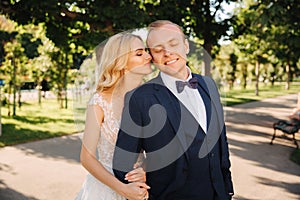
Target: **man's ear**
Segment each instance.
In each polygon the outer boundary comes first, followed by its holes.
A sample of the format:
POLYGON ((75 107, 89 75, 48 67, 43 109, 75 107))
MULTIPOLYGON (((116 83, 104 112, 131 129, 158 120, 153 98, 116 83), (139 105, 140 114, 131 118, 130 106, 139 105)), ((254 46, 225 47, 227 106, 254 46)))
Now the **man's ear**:
POLYGON ((188 54, 190 50, 189 47, 189 43, 187 39, 185 39, 184 42, 185 50, 186 54, 188 54))

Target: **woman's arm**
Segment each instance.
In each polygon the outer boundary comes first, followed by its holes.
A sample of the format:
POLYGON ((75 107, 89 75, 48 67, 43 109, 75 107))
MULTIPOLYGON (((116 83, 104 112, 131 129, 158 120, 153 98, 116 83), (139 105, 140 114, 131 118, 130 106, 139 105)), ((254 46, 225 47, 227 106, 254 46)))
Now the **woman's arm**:
POLYGON ((137 182, 126 184, 125 184, 121 182, 108 171, 104 168, 102 164, 92 155, 90 153, 85 147, 86 146, 82 145, 82 149, 80 157, 82 165, 96 178, 100 181, 114 190, 121 195, 127 198, 128 199, 135 199, 139 200, 146 196, 148 187, 145 183, 137 182))
POLYGON ((100 181, 108 186, 114 190, 121 195, 129 199, 142 199, 147 193, 148 188, 146 184, 137 182, 128 184, 124 184, 116 178, 108 171, 105 168, 96 158, 96 151, 98 142, 100 135, 100 128, 102 124, 104 118, 104 114, 102 109, 96 105, 88 106, 87 113, 85 128, 84 132, 83 141, 80 158, 82 164, 87 170, 91 174, 100 181))

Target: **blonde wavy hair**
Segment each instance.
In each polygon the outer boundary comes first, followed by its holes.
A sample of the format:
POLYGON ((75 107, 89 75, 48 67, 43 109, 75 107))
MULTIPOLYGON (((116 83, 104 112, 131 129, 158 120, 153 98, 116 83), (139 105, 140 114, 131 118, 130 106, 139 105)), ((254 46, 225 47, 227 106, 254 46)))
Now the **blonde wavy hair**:
POLYGON ((96 92, 100 92, 115 85, 120 79, 124 74, 129 55, 129 53, 134 49, 131 49, 131 44, 135 39, 139 39, 142 41, 141 37, 137 35, 131 33, 125 32, 123 33, 119 33, 109 38, 107 42, 103 48, 99 47, 96 50, 96 57, 98 68, 99 79, 96 88, 96 92))

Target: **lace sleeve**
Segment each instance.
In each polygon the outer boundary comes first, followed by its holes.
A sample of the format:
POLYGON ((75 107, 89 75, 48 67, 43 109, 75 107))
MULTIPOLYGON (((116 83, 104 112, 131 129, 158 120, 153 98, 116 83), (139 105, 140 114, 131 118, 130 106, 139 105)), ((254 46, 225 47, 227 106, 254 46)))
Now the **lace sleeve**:
POLYGON ((86 117, 84 133, 83 138, 83 144, 88 151, 93 155, 96 156, 96 151, 98 142, 100 135, 100 129, 104 116, 104 115, 99 98, 95 98, 93 97, 90 101, 87 107, 86 113, 86 117))

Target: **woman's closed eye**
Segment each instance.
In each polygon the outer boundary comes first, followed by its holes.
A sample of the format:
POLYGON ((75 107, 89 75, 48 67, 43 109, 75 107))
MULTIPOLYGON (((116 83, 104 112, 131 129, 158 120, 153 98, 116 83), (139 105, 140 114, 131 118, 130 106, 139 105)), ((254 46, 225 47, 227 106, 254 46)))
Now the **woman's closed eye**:
POLYGON ((139 49, 137 50, 136 51, 136 56, 143 56, 143 54, 147 51, 144 49, 139 49))

